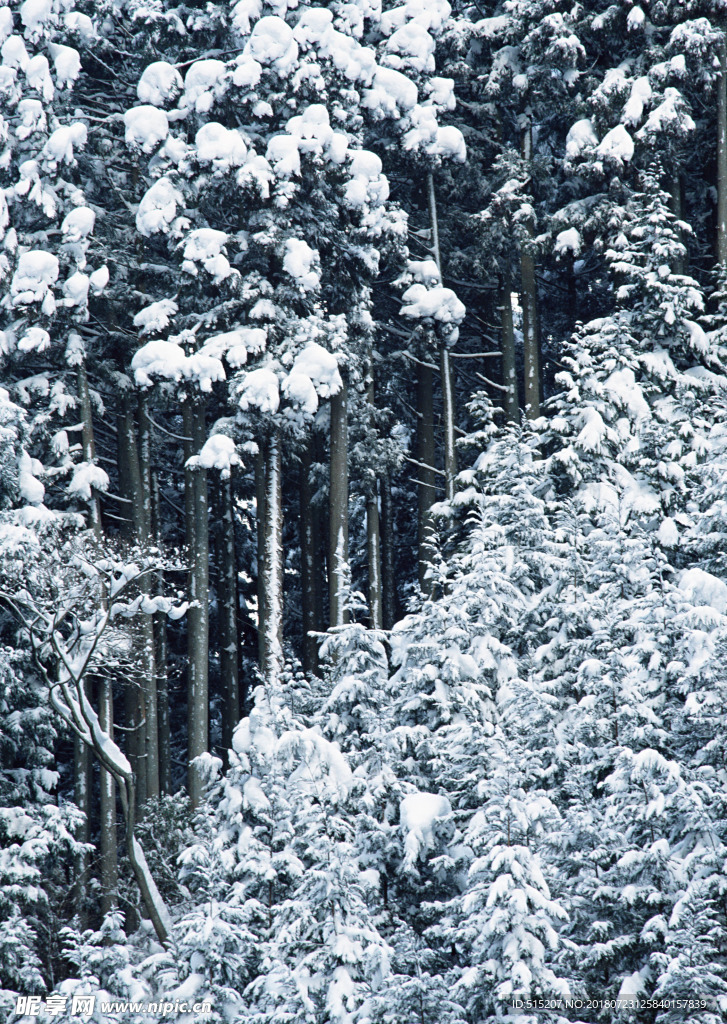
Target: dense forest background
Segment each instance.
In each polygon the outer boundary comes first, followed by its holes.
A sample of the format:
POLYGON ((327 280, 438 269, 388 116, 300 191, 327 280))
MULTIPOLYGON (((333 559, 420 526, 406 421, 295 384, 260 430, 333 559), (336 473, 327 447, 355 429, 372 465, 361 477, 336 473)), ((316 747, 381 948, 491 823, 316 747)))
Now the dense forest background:
POLYGON ((727 11, 724 0, 473 0, 351 0, 311 6, 290 0, 177 3, 161 0, 26 0, 0 7, 0 1018, 20 1019, 18 996, 40 995, 42 1009, 27 1020, 73 1021, 72 996, 95 993, 94 1021, 150 1022, 145 1002, 210 1002, 204 1018, 176 1010, 174 1020, 270 1024, 478 1024, 492 1020, 719 1022, 727 1011, 727 11), (644 999, 641 1006, 567 1006, 568 999, 644 999), (137 1009, 101 1011, 100 999, 138 1002, 137 1009))

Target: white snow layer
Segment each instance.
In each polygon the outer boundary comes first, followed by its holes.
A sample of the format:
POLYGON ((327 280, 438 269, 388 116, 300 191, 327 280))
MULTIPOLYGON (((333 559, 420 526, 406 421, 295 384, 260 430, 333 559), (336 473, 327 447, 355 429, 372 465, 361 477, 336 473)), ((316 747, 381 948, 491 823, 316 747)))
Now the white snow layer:
POLYGON ((241 461, 237 453, 234 441, 225 434, 213 434, 206 441, 197 455, 188 459, 186 465, 190 468, 216 469, 220 471, 222 479, 229 479, 232 465, 241 465, 241 461))
POLYGON ((681 575, 678 586, 695 605, 711 607, 719 613, 724 615, 727 610, 727 584, 723 581, 709 573, 698 568, 694 568, 684 571, 681 575))
POLYGON ((417 792, 403 798, 400 805, 400 819, 401 825, 406 834, 404 868, 410 870, 415 870, 416 863, 420 856, 435 845, 434 828, 437 821, 451 814, 452 809, 449 801, 446 797, 429 793, 417 792))

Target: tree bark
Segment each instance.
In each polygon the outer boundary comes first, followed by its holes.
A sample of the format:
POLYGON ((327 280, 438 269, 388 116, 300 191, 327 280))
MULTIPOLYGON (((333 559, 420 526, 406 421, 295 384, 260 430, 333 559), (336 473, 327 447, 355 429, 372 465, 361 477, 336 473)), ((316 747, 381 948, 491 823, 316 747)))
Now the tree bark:
MULTIPOLYGON (((534 257, 528 241, 521 244, 521 302, 523 321, 524 393, 525 403, 525 414, 528 419, 536 419, 540 414, 540 353, 538 327, 537 292, 534 257)), ((529 165, 532 159, 532 125, 528 122, 522 133, 521 139, 522 155, 525 162, 529 165)))
POLYGON ((508 271, 503 272, 501 284, 501 340, 502 362, 502 376, 503 384, 506 389, 504 396, 504 404, 506 417, 509 422, 519 422, 520 413, 519 406, 517 377, 510 276, 508 271))
POLYGON ((301 457, 299 495, 300 511, 301 575, 302 600, 303 664, 305 671, 315 673, 318 667, 318 644, 312 633, 320 631, 322 627, 319 614, 320 598, 319 593, 319 574, 317 568, 319 540, 317 533, 317 519, 313 507, 313 496, 310 476, 313 457, 311 440, 305 444, 301 457))
POLYGON ((433 373, 430 367, 419 363, 417 367, 417 423, 418 429, 417 460, 419 464, 416 468, 418 483, 418 570, 419 584, 422 592, 427 593, 429 584, 426 575, 433 556, 432 529, 430 510, 436 498, 434 461, 435 451, 433 397, 433 373))
MULTIPOLYGON (((440 342, 439 351, 443 406, 444 456, 445 488, 447 498, 451 500, 454 496, 454 482, 457 472, 457 464, 455 442, 455 393, 449 349, 446 344, 440 342)), ((442 268, 435 186, 432 172, 428 176, 428 201, 433 255, 441 278, 442 268)))
MULTIPOLYGON (((118 874, 118 866, 116 810, 116 787, 114 777, 102 764, 100 770, 100 852, 101 914, 105 915, 117 906, 118 874)), ((112 685, 110 679, 100 679, 98 686, 99 722, 102 730, 113 739, 113 704, 112 685)))
POLYGON ((382 573, 382 619, 383 629, 392 629, 397 617, 397 609, 394 556, 394 521, 390 479, 387 472, 380 480, 381 496, 381 521, 380 525, 382 573))
POLYGON ((222 737, 223 755, 225 758, 232 744, 232 735, 240 719, 239 684, 238 617, 238 595, 233 494, 231 478, 220 479, 219 492, 221 511, 222 543, 219 583, 220 666, 223 702, 222 715, 222 737))
MULTIPOLYGON (((160 792, 157 676, 154 625, 151 616, 143 615, 140 626, 143 661, 144 730, 146 761, 146 799, 158 799, 160 792)), ((141 545, 149 545, 153 541, 151 458, 151 427, 148 417, 148 397, 142 393, 138 398, 139 442, 139 509, 137 532, 141 545)), ((149 593, 149 585, 145 580, 141 586, 145 592, 149 593)))
POLYGON ((283 635, 283 586, 282 517, 282 460, 280 434, 278 430, 265 442, 265 509, 264 532, 264 577, 266 596, 266 619, 264 633, 264 659, 266 678, 271 683, 277 682, 283 667, 282 639, 283 635))
POLYGON ((258 608, 258 657, 260 674, 265 678, 267 674, 265 638, 266 634, 268 613, 267 602, 265 558, 266 546, 265 524, 266 520, 266 466, 265 441, 261 438, 258 444, 258 451, 255 458, 256 527, 257 541, 257 586, 258 608))
MULTIPOLYGON (((381 629, 383 622, 383 608, 381 552, 378 479, 372 474, 366 499, 367 541, 367 550, 370 624, 372 629, 381 629)), ((373 412, 375 408, 375 388, 372 368, 370 368, 367 378, 367 401, 373 412)))
POLYGON ((329 546, 329 581, 330 627, 342 626, 348 621, 347 597, 348 581, 348 446, 347 413, 347 391, 345 381, 340 391, 330 399, 330 495, 329 499, 330 521, 329 546))
MULTIPOLYGON (((145 701, 145 675, 148 670, 148 653, 145 643, 144 627, 139 623, 135 628, 135 640, 140 651, 141 670, 139 682, 127 682, 125 689, 125 718, 127 754, 136 780, 136 799, 139 807, 143 807, 147 796, 145 701)), ((127 536, 140 542, 144 534, 142 487, 137 442, 137 435, 134 408, 131 395, 124 395, 122 401, 122 412, 119 422, 119 450, 120 478, 126 490, 123 496, 128 499, 129 521, 127 536)))
MULTIPOLYGON (((155 647, 158 731, 159 769, 159 782, 160 794, 171 794, 171 742, 169 696, 167 619, 165 613, 158 613, 153 616, 153 624, 155 647)), ((155 542, 160 548, 163 541, 162 535, 159 483, 157 472, 152 472, 152 523, 155 542)), ((159 573, 159 588, 162 592, 163 574, 159 573)))
MULTIPOLYGON (((83 359, 77 369, 77 390, 81 414, 82 430, 82 445, 84 462, 91 463, 95 462, 95 439, 86 365, 83 359)), ((91 528, 96 538, 100 539, 102 530, 100 500, 97 493, 93 490, 89 503, 89 519, 91 528)))
POLYGON ((721 267, 727 268, 727 43, 723 40, 719 48, 720 69, 716 84, 717 90, 717 181, 718 203, 717 232, 717 259, 721 267))
MULTIPOLYGON (((191 539, 189 582, 190 607, 187 613, 188 643, 188 787, 192 808, 199 806, 203 797, 203 776, 194 760, 208 751, 208 655, 209 633, 209 527, 207 471, 200 467, 190 470, 185 464, 185 486, 191 490, 191 501, 187 504, 191 515, 187 530, 188 544, 191 539)), ((188 399, 184 404, 185 436, 192 438, 191 447, 194 454, 198 454, 206 439, 205 406, 204 402, 188 399)))
MULTIPOLYGON (((76 840, 87 845, 90 840, 91 786, 92 779, 89 749, 80 738, 74 735, 74 801, 84 817, 76 832, 76 840)), ((84 850, 77 856, 75 868, 76 876, 73 889, 74 904, 82 928, 88 925, 88 886, 90 879, 90 859, 88 850, 84 850)))

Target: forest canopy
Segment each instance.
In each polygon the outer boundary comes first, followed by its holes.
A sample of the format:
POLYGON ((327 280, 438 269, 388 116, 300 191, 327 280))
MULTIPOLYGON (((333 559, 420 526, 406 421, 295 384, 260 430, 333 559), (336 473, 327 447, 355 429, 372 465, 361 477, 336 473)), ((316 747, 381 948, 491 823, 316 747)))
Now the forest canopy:
POLYGON ((0 7, 0 1018, 11 1021, 236 1022, 240 1024, 463 1024, 592 1021, 717 1024, 727 1012, 727 10, 724 0, 473 0, 343 0, 306 4, 291 0, 21 0, 0 7))

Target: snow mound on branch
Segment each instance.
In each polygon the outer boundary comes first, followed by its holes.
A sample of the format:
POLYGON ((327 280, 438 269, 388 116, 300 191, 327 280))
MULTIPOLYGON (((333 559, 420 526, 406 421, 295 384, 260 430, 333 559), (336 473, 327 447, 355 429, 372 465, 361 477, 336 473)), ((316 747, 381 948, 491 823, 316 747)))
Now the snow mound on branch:
POLYGON ((574 256, 579 254, 582 246, 582 240, 580 234, 576 228, 570 228, 560 232, 556 238, 554 249, 555 252, 561 254, 572 253, 574 256))
POLYGON ((128 109, 124 114, 125 132, 125 142, 132 148, 141 148, 144 153, 151 153, 167 138, 169 131, 169 125, 167 116, 165 112, 152 105, 142 105, 128 109))
POLYGON ((170 64, 164 61, 152 62, 144 71, 137 86, 137 96, 142 103, 160 107, 167 102, 176 100, 183 88, 183 83, 180 73, 170 64))
POLYGON ((243 327, 211 337, 204 343, 202 351, 219 359, 224 355, 230 365, 236 368, 245 364, 249 354, 257 354, 265 350, 267 342, 267 333, 264 328, 254 327, 243 327))
POLYGON ((261 64, 271 66, 282 75, 288 74, 298 57, 298 47, 293 31, 282 18, 275 16, 265 16, 257 22, 243 52, 244 57, 249 57, 261 64))
POLYGON ((466 313, 466 308, 451 289, 444 287, 427 288, 422 284, 417 283, 408 288, 402 298, 407 305, 403 306, 401 311, 402 315, 413 318, 426 319, 432 319, 447 324, 458 324, 463 320, 466 313))
POLYGON ((389 186, 388 181, 382 173, 382 163, 379 156, 367 150, 354 150, 349 152, 350 163, 349 170, 351 177, 346 186, 345 194, 347 203, 353 207, 361 207, 367 204, 377 204, 385 202, 389 195, 389 186))
POLYGON ((417 104, 418 93, 416 85, 402 73, 392 68, 378 67, 374 74, 372 88, 363 91, 362 106, 372 111, 376 116, 397 118, 409 111, 417 104))
POLYGON ((39 462, 31 458, 26 452, 22 451, 18 459, 18 487, 21 498, 32 505, 40 505, 45 497, 45 489, 43 485, 37 478, 37 474, 41 472, 42 468, 39 462))
POLYGON ((280 404, 280 398, 278 378, 274 371, 267 367, 262 367, 247 373, 239 388, 238 399, 239 408, 244 411, 254 408, 263 413, 273 414, 277 412, 280 404))
POLYGON ((452 806, 446 797, 429 793, 417 792, 403 798, 400 805, 400 823, 406 835, 405 844, 404 871, 415 871, 417 862, 422 854, 435 846, 434 828, 437 822, 452 814, 452 806))
POLYGON ((313 415, 318 409, 319 397, 327 398, 339 392, 342 385, 336 357, 315 342, 309 342, 295 360, 292 369, 283 384, 283 391, 290 401, 301 408, 306 414, 313 415))
POLYGON ((69 276, 63 284, 63 290, 65 297, 65 306, 83 306, 87 303, 90 281, 88 275, 76 270, 76 272, 69 276))
POLYGON ((188 459, 185 465, 191 469, 201 468, 209 470, 215 469, 220 471, 222 479, 229 479, 231 472, 231 467, 235 465, 242 465, 233 440, 225 434, 212 434, 206 441, 198 454, 188 459))
POLYGON ((424 26, 416 20, 403 25, 392 33, 386 44, 386 54, 384 58, 387 65, 396 69, 411 69, 420 73, 435 71, 434 53, 435 49, 435 41, 424 26))
POLYGON ((431 259, 421 261, 409 260, 407 263, 407 276, 415 281, 428 286, 437 285, 441 284, 441 277, 439 269, 435 261, 431 259))
POLYGON ((319 253, 313 249, 303 240, 295 238, 287 238, 285 245, 285 254, 283 262, 283 267, 286 272, 297 281, 300 287, 305 291, 315 290, 320 284, 320 276, 317 270, 313 269, 319 262, 319 253))
POLYGON ((74 148, 81 148, 85 145, 87 138, 87 128, 83 123, 77 122, 73 124, 61 126, 52 133, 45 146, 42 155, 47 160, 53 163, 74 163, 74 148))
POLYGON ((197 159, 202 163, 211 163, 218 169, 243 166, 247 156, 247 146, 240 132, 234 129, 229 129, 217 122, 209 122, 198 131, 195 140, 197 159))
POLYGON ((153 303, 143 309, 133 317, 133 323, 139 330, 140 335, 159 333, 169 326, 170 320, 178 312, 178 306, 173 300, 165 299, 153 303))
POLYGON ((146 387, 151 385, 155 376, 178 381, 184 376, 184 368, 186 356, 181 347, 173 342, 160 340, 147 343, 134 355, 131 364, 137 386, 146 387))
POLYGON ((421 149, 430 156, 462 162, 466 159, 466 146, 461 131, 454 126, 439 127, 435 107, 428 105, 424 106, 416 104, 409 116, 412 127, 404 136, 404 145, 406 150, 416 150, 421 149))
POLYGON ((643 115, 645 104, 651 100, 652 96, 652 89, 649 81, 647 77, 641 76, 633 82, 629 99, 623 109, 623 122, 628 125, 633 125, 638 123, 643 115))
POLYGON ((581 119, 574 124, 569 130, 566 137, 566 160, 575 160, 584 150, 596 147, 599 143, 591 119, 581 119))
POLYGON ((81 68, 81 62, 79 54, 75 48, 64 45, 51 43, 48 48, 53 59, 56 77, 56 82, 60 89, 70 88, 79 75, 81 68))
POLYGON ((597 154, 603 158, 612 160, 620 164, 628 162, 634 157, 634 143, 626 128, 622 125, 617 125, 606 134, 596 150, 597 154))
POLYGON ((198 272, 196 264, 201 264, 205 271, 212 276, 216 285, 234 273, 228 261, 222 250, 229 238, 228 234, 219 230, 208 228, 192 230, 183 243, 183 250, 184 260, 182 264, 182 269, 196 277, 198 272))
POLYGON ((20 9, 21 20, 26 30, 26 35, 33 40, 42 36, 45 23, 51 20, 54 13, 52 0, 25 0, 20 9))
POLYGON ((95 224, 95 214, 93 210, 85 206, 80 206, 69 212, 62 222, 61 229, 64 236, 64 242, 74 243, 84 239, 93 232, 95 224))
POLYGON ((700 606, 709 606, 722 615, 727 611, 727 584, 722 580, 705 571, 698 568, 693 568, 682 573, 678 586, 694 604, 700 606))
POLYGON ((31 326, 17 344, 18 350, 22 352, 38 351, 39 353, 47 350, 50 346, 51 340, 49 333, 45 330, 37 326, 31 326))
POLYGON ((106 491, 109 485, 109 477, 101 467, 91 463, 84 463, 75 467, 73 476, 68 486, 68 490, 70 494, 89 502, 93 495, 93 490, 106 491))
POLYGON ((47 58, 43 55, 36 55, 29 61, 25 70, 26 80, 29 87, 41 94, 44 100, 48 102, 52 100, 55 92, 53 82, 50 73, 50 67, 47 58))
POLYGON ((210 392, 214 382, 223 381, 226 375, 220 360, 204 352, 197 352, 187 356, 180 345, 174 341, 156 340, 146 344, 134 355, 131 365, 138 386, 147 387, 152 385, 154 377, 174 381, 187 380, 195 383, 202 392, 210 392))
POLYGON ((178 206, 183 202, 182 197, 167 178, 161 178, 151 186, 140 202, 136 218, 136 226, 139 233, 146 237, 161 232, 166 232, 176 216, 178 206))
POLYGON ((20 256, 17 268, 11 283, 11 293, 13 297, 13 305, 21 305, 43 300, 48 292, 52 284, 58 279, 59 271, 59 261, 55 255, 44 250, 29 250, 20 256))
POLYGON ((227 66, 223 61, 215 59, 205 59, 193 63, 188 70, 184 82, 184 95, 183 100, 185 108, 193 107, 199 113, 205 113, 210 110, 215 99, 221 95, 225 87, 227 76, 227 66))

